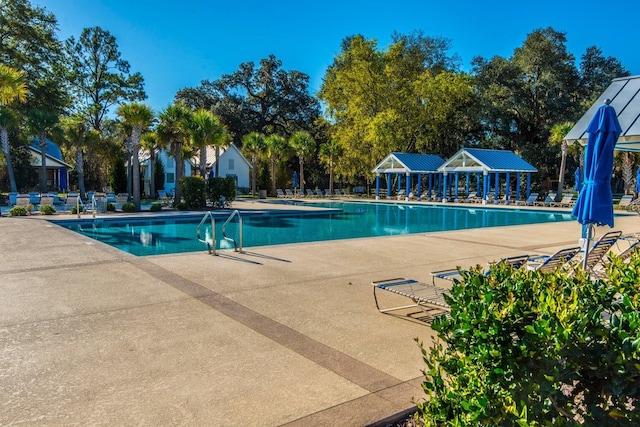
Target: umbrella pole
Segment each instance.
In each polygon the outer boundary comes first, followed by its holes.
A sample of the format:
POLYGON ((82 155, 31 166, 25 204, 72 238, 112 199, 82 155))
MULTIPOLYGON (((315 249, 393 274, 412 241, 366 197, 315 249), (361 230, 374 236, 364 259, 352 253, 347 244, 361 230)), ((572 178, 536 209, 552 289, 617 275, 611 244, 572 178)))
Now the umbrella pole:
POLYGON ((594 237, 595 232, 595 228, 593 224, 588 224, 586 236, 585 255, 584 253, 583 264, 583 269, 587 269, 588 254, 589 252, 591 239, 594 237))

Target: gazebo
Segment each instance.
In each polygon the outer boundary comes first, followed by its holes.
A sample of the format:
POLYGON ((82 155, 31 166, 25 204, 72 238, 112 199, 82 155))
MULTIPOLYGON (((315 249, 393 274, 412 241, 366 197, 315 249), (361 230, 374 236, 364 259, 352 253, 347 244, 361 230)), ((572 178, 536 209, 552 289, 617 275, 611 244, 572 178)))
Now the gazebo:
POLYGON ((438 169, 445 162, 439 155, 428 154, 406 153, 392 152, 379 163, 373 170, 376 175, 376 200, 380 200, 381 188, 381 176, 386 176, 386 197, 390 199, 392 192, 392 178, 397 176, 397 192, 399 195, 403 187, 403 177, 405 186, 405 199, 408 201, 414 178, 416 179, 416 183, 417 191, 416 198, 421 201, 422 193, 422 185, 423 175, 428 175, 428 200, 431 200, 431 194, 434 186, 439 187, 441 182, 442 174, 438 169))
POLYGON ((499 203, 500 187, 504 185, 505 204, 509 202, 513 185, 515 189, 515 200, 520 200, 523 175, 525 179, 525 198, 529 196, 531 184, 531 174, 538 170, 513 152, 506 150, 463 148, 455 154, 438 168, 443 177, 442 201, 445 202, 450 199, 457 200, 459 196, 460 182, 464 180, 465 197, 469 197, 470 187, 474 176, 476 181, 476 192, 478 197, 482 196, 483 203, 487 203, 492 192, 494 196, 494 203, 499 203))

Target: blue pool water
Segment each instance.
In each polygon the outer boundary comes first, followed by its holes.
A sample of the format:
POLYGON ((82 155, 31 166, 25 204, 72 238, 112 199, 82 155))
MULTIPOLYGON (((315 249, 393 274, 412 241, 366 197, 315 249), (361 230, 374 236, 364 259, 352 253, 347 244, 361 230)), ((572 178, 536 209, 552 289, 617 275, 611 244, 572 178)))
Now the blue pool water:
MULTIPOLYGON (((448 205, 424 205, 377 203, 332 202, 312 205, 323 210, 313 213, 290 210, 282 211, 241 211, 243 223, 243 248, 270 245, 381 236, 539 223, 575 220, 570 214, 565 212, 522 210, 518 209, 472 208, 448 205)), ((102 218, 73 221, 51 221, 57 224, 130 253, 141 256, 206 250, 206 245, 196 240, 196 228, 202 218, 203 212, 195 215, 154 217, 102 218)), ((221 242, 221 227, 231 211, 214 212, 216 219, 216 247, 226 249, 232 247, 227 241, 221 242)), ((237 238, 238 232, 237 218, 227 225, 226 236, 237 238)), ((210 220, 201 229, 201 237, 211 236, 210 220)))

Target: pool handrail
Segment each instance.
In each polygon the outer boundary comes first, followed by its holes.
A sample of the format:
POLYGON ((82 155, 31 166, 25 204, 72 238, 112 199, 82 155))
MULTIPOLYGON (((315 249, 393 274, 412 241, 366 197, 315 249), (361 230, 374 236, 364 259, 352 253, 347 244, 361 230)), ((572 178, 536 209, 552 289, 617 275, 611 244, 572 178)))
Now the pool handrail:
POLYGON ((215 232, 215 220, 211 212, 212 211, 207 211, 201 220, 196 229, 196 236, 199 241, 206 244, 208 249, 209 254, 216 255, 215 232), (201 239, 200 234, 200 229, 203 224, 208 217, 211 221, 211 234, 212 232, 211 241, 212 243, 204 239, 201 239))

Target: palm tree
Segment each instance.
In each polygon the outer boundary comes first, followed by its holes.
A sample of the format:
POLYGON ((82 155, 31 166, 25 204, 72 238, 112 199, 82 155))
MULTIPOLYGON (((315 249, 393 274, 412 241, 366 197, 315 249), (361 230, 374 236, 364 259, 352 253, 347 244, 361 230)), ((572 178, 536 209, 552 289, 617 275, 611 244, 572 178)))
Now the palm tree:
POLYGON ((343 151, 341 146, 338 140, 333 139, 328 143, 320 145, 320 154, 324 161, 328 164, 330 181, 329 186, 330 189, 333 193, 334 187, 334 168, 336 157, 340 156, 343 151))
POLYGON ((252 132, 242 137, 242 148, 246 155, 251 158, 252 169, 251 173, 252 187, 251 186, 252 195, 255 195, 256 191, 256 185, 258 170, 258 162, 261 156, 263 156, 266 149, 265 137, 263 134, 256 132, 252 132))
POLYGON ((183 150, 189 139, 189 126, 193 113, 188 107, 181 103, 176 103, 171 105, 161 112, 159 116, 160 120, 156 130, 161 142, 169 144, 171 152, 175 160, 176 165, 175 188, 174 199, 176 203, 181 202, 181 195, 180 180, 184 174, 183 150))
POLYGON ((301 191, 304 191, 304 162, 305 154, 309 154, 314 150, 316 145, 315 142, 309 133, 304 131, 299 131, 294 133, 290 139, 289 144, 299 157, 300 173, 300 187, 301 191))
POLYGON ((265 153, 270 162, 271 180, 271 190, 272 194, 276 193, 276 171, 277 159, 284 155, 288 148, 288 144, 286 139, 279 135, 273 135, 266 137, 265 141, 266 149, 265 153))
POLYGON ((141 137, 141 147, 145 150, 149 152, 149 174, 150 178, 149 187, 151 197, 156 197, 155 178, 155 169, 154 171, 157 150, 164 147, 159 138, 156 132, 145 132, 141 137))
POLYGON ((130 139, 132 155, 132 198, 137 210, 140 209, 141 192, 140 183, 140 172, 139 157, 140 143, 142 132, 150 126, 153 118, 153 112, 151 108, 145 104, 134 102, 121 105, 118 109, 117 114, 122 118, 124 125, 131 129, 130 139))
POLYGON ((62 120, 64 136, 64 141, 70 148, 75 149, 75 167, 78 178, 78 190, 83 197, 86 192, 84 180, 84 150, 89 148, 101 139, 99 132, 91 128, 85 120, 79 115, 74 115, 62 120))
POLYGON ((32 109, 27 112, 28 124, 32 133, 37 136, 40 145, 41 155, 40 184, 40 192, 43 193, 47 192, 46 154, 47 148, 47 137, 53 133, 59 130, 58 125, 59 118, 55 113, 38 109, 32 109))
POLYGON ((17 192, 17 186, 10 156, 10 149, 8 133, 8 129, 18 126, 18 121, 16 116, 7 106, 11 104, 15 101, 24 102, 28 92, 24 78, 24 72, 9 67, 4 65, 0 65, 0 140, 5 158, 10 185, 10 192, 17 192))
POLYGON ((4 65, 0 65, 0 105, 5 106, 12 104, 15 101, 24 102, 28 93, 28 90, 24 79, 25 75, 24 71, 14 69, 4 65))
POLYGON ((211 111, 203 109, 198 109, 193 115, 190 125, 191 141, 194 147, 198 149, 200 153, 200 175, 205 178, 206 172, 206 166, 207 162, 206 151, 207 146, 214 146, 216 149, 216 167, 215 176, 218 177, 218 167, 219 149, 221 144, 225 142, 226 131, 218 118, 211 111))
POLYGON ((562 197, 565 178, 566 160, 568 149, 568 145, 564 138, 572 128, 573 124, 569 122, 564 122, 566 123, 557 124, 552 127, 549 142, 553 145, 561 145, 561 155, 562 153, 559 177, 558 190, 556 194, 556 201, 559 201, 562 197))

